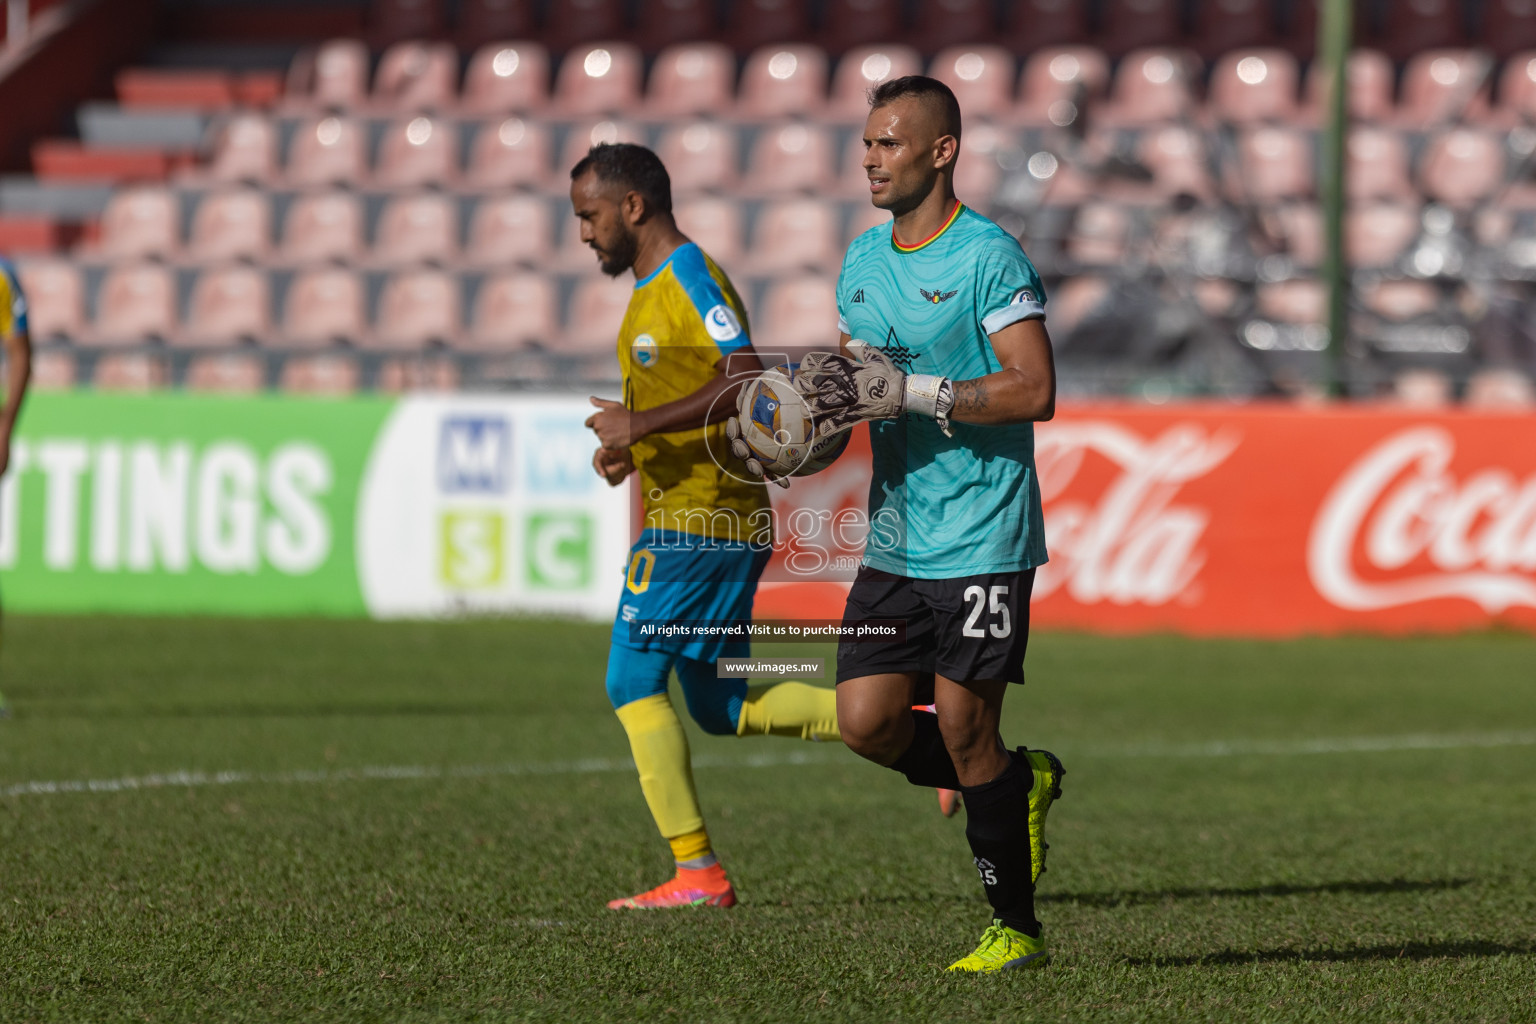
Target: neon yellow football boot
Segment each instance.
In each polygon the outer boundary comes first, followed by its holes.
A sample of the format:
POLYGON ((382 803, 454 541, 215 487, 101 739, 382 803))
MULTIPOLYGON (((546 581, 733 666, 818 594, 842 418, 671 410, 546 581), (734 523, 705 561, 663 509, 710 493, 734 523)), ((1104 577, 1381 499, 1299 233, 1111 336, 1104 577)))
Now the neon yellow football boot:
POLYGON ((1037 883, 1040 875, 1045 871, 1046 853, 1049 847, 1044 838, 1044 828, 1047 815, 1053 803, 1061 797, 1061 779, 1066 773, 1058 757, 1048 751, 1019 748, 1018 752, 1028 761, 1033 774, 1033 782, 1028 798, 1029 805, 1028 824, 1032 871, 1032 884, 1037 883))
POLYGON ((1033 938, 1006 926, 999 920, 994 920, 982 935, 980 943, 974 952, 949 966, 948 971, 971 973, 988 973, 1021 968, 1039 968, 1049 963, 1049 954, 1043 937, 1033 938))

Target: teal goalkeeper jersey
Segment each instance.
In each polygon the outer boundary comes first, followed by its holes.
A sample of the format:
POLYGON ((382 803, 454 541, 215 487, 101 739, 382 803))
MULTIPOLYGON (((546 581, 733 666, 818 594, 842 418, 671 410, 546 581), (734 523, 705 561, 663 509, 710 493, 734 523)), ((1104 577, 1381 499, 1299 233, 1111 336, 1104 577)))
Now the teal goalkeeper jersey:
MULTIPOLYGON (((948 439, 932 419, 911 415, 870 425, 873 466, 869 503, 871 521, 863 564, 910 578, 941 579, 1026 569, 1046 562, 1040 491, 1034 465, 1034 434, 1032 423, 989 426, 954 423, 948 439)), ((892 224, 870 229, 853 241, 846 254, 837 288, 839 328, 853 338, 876 344, 904 371, 971 379, 1001 370, 988 336, 1020 320, 1044 317, 1045 294, 1038 274, 1016 240, 991 221, 958 203, 955 211, 935 235, 910 247, 897 243, 892 224)))

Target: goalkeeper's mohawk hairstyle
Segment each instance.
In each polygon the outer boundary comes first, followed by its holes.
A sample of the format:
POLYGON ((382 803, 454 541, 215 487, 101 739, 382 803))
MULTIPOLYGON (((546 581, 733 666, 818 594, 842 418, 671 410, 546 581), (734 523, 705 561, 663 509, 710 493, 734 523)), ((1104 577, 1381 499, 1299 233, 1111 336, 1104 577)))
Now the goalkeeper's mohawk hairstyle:
POLYGON ((921 75, 911 75, 886 81, 872 88, 868 93, 871 110, 886 106, 898 99, 909 97, 914 97, 931 106, 939 115, 944 134, 951 135, 959 140, 961 133, 961 114, 958 101, 951 89, 940 80, 921 75))
POLYGON ((670 177, 663 163, 653 151, 644 146, 631 143, 601 143, 591 147, 586 155, 571 169, 571 180, 575 181, 592 169, 600 181, 639 193, 648 208, 655 212, 671 213, 672 207, 670 177))

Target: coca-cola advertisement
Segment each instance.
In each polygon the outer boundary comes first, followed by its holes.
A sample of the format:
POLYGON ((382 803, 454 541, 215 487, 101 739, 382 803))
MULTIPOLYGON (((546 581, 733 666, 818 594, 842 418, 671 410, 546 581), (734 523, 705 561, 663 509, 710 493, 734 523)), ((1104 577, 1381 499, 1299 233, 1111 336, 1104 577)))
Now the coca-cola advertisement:
MULTIPOLYGON (((1051 559, 1038 574, 1032 614, 1036 625, 1113 632, 1171 631, 1195 635, 1284 636, 1347 632, 1444 632, 1497 625, 1536 630, 1536 417, 1452 412, 1421 414, 1388 407, 1301 408, 1258 404, 1166 406, 1072 405, 1036 430, 1036 454, 1051 559)), ((848 511, 868 480, 867 447, 855 446, 832 468, 775 496, 776 521, 786 525, 776 566, 759 591, 759 615, 838 616, 860 525, 848 511)))

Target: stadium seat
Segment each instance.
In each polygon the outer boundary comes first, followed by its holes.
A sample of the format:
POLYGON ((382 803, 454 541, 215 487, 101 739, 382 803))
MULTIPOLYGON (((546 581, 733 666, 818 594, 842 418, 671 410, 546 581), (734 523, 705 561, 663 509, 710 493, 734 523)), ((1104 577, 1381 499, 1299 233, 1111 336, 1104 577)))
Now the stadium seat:
POLYGON ((505 195, 485 199, 478 204, 471 215, 465 253, 465 261, 475 266, 500 267, 520 265, 538 267, 547 266, 553 254, 554 227, 550 204, 542 198, 525 195, 505 195))
POLYGON ((566 135, 564 150, 555 171, 554 179, 562 191, 569 187, 569 170, 588 154, 591 147, 603 143, 631 142, 643 144, 647 141, 643 130, 631 122, 610 120, 573 124, 566 135))
POLYGON ((455 126, 449 122, 420 115, 406 121, 395 122, 387 127, 381 143, 374 178, 375 183, 391 189, 431 185, 451 185, 458 177, 459 139, 455 126))
POLYGON ((145 353, 112 353, 101 356, 96 362, 92 377, 92 386, 99 391, 140 393, 160 390, 169 383, 170 375, 165 359, 161 356, 145 353))
POLYGON ((509 273, 487 278, 480 285, 475 299, 465 347, 493 350, 506 350, 529 345, 553 349, 559 336, 556 288, 548 278, 534 273, 509 273))
POLYGON ((203 171, 215 181, 263 183, 276 178, 278 166, 278 144, 276 126, 266 117, 258 113, 243 112, 232 115, 215 129, 210 158, 203 171))
POLYGON ((283 343, 288 346, 308 348, 329 346, 340 343, 356 344, 366 333, 365 293, 362 279, 352 271, 337 267, 327 267, 300 272, 289 284, 284 305, 282 332, 283 343))
POLYGON ((758 213, 746 271, 752 275, 779 276, 810 270, 832 272, 841 264, 842 252, 839 247, 840 211, 833 205, 820 199, 800 198, 766 204, 758 213))
POLYGON ((1430 139, 1420 161, 1419 180, 1426 195, 1431 199, 1457 209, 1467 209, 1493 196, 1503 183, 1505 174, 1505 153, 1500 136, 1490 132, 1458 128, 1430 139))
POLYGON ((1398 404, 1416 409, 1442 409, 1451 405, 1454 389, 1452 380, 1445 372, 1424 368, 1410 368, 1400 372, 1393 378, 1388 398, 1398 404))
POLYGON ((184 328, 169 339, 174 343, 198 346, 224 346, 242 343, 258 344, 270 335, 272 323, 270 286, 265 272, 249 266, 232 266, 206 270, 199 274, 193 287, 184 328))
POLYGON ((1080 112, 1077 108, 1084 103, 1098 101, 1106 94, 1110 77, 1108 60, 1102 52, 1088 46, 1040 50, 1028 59, 1020 76, 1019 99, 1014 120, 1033 125, 1055 124, 1063 126, 1076 121, 1080 112))
POLYGON ((1268 0, 1195 0, 1190 46, 1205 59, 1210 60, 1239 49, 1272 46, 1276 41, 1275 5, 1268 0))
POLYGON ((1210 82, 1209 107, 1219 121, 1235 124, 1294 120, 1299 114, 1299 70, 1295 58, 1285 51, 1277 49, 1236 51, 1220 58, 1213 70, 1210 82))
POLYGON ((17 268, 22 289, 27 298, 29 329, 33 341, 45 341, 57 338, 79 339, 85 334, 85 289, 80 269, 75 263, 61 258, 23 261, 17 268))
POLYGON ((639 49, 626 42, 604 42, 569 51, 561 62, 556 83, 555 104, 561 115, 567 117, 600 114, 631 114, 640 108, 642 61, 639 49))
POLYGON ((1103 277, 1088 273, 1078 273, 1062 282, 1051 297, 1047 312, 1047 323, 1054 341, 1058 343, 1064 340, 1070 343, 1070 333, 1111 295, 1111 284, 1103 277))
POLYGON ((455 103, 457 90, 458 66, 458 52, 449 44, 411 40, 395 44, 385 52, 375 74, 372 95, 372 103, 384 111, 402 114, 446 110, 455 103))
POLYGON ((1284 253, 1297 266, 1303 268, 1318 268, 1325 260, 1322 213, 1318 205, 1302 202, 1292 202, 1273 207, 1267 220, 1275 241, 1284 245, 1284 253))
POLYGON ((1351 200, 1387 199, 1405 200, 1414 196, 1416 192, 1409 177, 1408 151, 1406 141, 1399 133, 1384 128, 1362 127, 1350 130, 1346 156, 1346 189, 1351 200))
POLYGON ((561 349, 572 352, 611 353, 616 349, 618 334, 633 291, 632 282, 622 278, 609 278, 605 276, 589 276, 580 281, 572 293, 561 349))
POLYGON ((729 49, 718 43, 687 43, 669 47, 659 55, 650 72, 646 103, 646 114, 659 118, 674 118, 699 114, 724 115, 733 107, 736 70, 735 58, 729 49))
POLYGON ((335 260, 350 261, 358 259, 364 250, 364 212, 360 200, 352 193, 338 190, 300 195, 293 199, 285 215, 279 256, 284 262, 301 265, 335 260))
POLYGON ((501 40, 528 39, 536 34, 538 5, 536 0, 458 0, 457 28, 455 37, 461 48, 467 51, 496 44, 501 40))
POLYGON ((1208 159, 1203 134, 1183 125, 1167 125, 1142 133, 1137 151, 1140 162, 1153 172, 1152 190, 1158 197, 1172 197, 1183 194, 1209 200, 1215 192, 1208 168, 1208 159))
POLYGON ((354 358, 338 355, 316 356, 290 358, 284 361, 279 377, 279 387, 286 393, 334 396, 348 395, 357 391, 361 378, 360 368, 354 358))
POLYGON ((1011 134, 989 124, 983 123, 970 126, 962 132, 959 158, 955 167, 954 183, 957 194, 967 202, 986 207, 998 187, 1002 171, 998 158, 1001 153, 1016 147, 1017 143, 1011 134))
POLYGON ((1383 269, 1393 266, 1419 236, 1420 224, 1417 208, 1399 203, 1371 202, 1352 205, 1347 211, 1344 226, 1344 243, 1348 261, 1351 266, 1361 269, 1383 269))
POLYGON ((385 283, 380 299, 374 330, 365 340, 373 346, 387 349, 420 348, 430 345, 453 345, 461 333, 461 298, 456 278, 441 270, 423 269, 397 274, 385 283))
POLYGON ((187 257, 194 262, 206 263, 240 259, 262 259, 272 248, 273 229, 270 199, 266 193, 255 189, 236 189, 205 194, 194 211, 187 248, 187 257))
POLYGON ((1481 46, 1500 58, 1511 57, 1536 48, 1536 20, 1528 0, 1485 0, 1481 7, 1481 29, 1478 35, 1481 46))
POLYGON ((457 389, 460 383, 460 375, 457 367, 452 360, 433 356, 417 356, 406 358, 394 358, 383 360, 380 364, 374 386, 377 391, 388 393, 413 392, 445 392, 457 389))
POLYGON ((376 229, 373 251, 373 260, 381 265, 398 266, 426 262, 444 263, 453 259, 459 248, 458 214, 455 202, 440 192, 423 192, 392 197, 383 206, 376 229))
POLYGON ((499 123, 491 122, 479 124, 471 146, 463 184, 474 189, 542 188, 550 185, 553 157, 551 133, 546 125, 516 117, 508 117, 499 123))
POLYGON ((730 273, 745 260, 745 247, 741 205, 731 198, 713 197, 702 197, 678 202, 674 209, 675 220, 680 230, 730 273))
POLYGON ((1489 114, 1495 67, 1485 55, 1470 50, 1436 49, 1419 53, 1409 60, 1404 72, 1397 115, 1404 126, 1417 131, 1460 123, 1464 120, 1483 121, 1489 114))
POLYGON ((1182 35, 1180 4, 1175 0, 1102 0, 1099 9, 1099 30, 1094 39, 1095 45, 1101 46, 1113 56, 1128 54, 1133 51, 1156 47, 1166 47, 1177 43, 1182 35))
POLYGON ((1393 59, 1401 61, 1430 48, 1465 46, 1467 38, 1464 16, 1466 5, 1456 0, 1381 0, 1379 11, 1381 29, 1377 45, 1393 59))
POLYGON ((729 6, 728 43, 740 54, 750 53, 766 45, 796 42, 808 39, 812 36, 807 0, 734 0, 729 6))
POLYGON ((1066 242, 1067 251, 1075 261, 1087 267, 1111 268, 1120 265, 1128 256, 1128 244, 1132 229, 1132 219, 1127 209, 1116 203, 1090 201, 1077 208, 1066 242))
POLYGON ((584 45, 600 41, 625 39, 629 37, 623 0, 546 0, 543 39, 553 52, 567 51, 567 61, 574 55, 578 61, 582 61, 584 45))
POLYGON ((471 115, 499 115, 516 112, 542 111, 549 101, 550 61, 548 52, 535 42, 493 42, 476 50, 466 69, 460 106, 463 113, 471 115))
POLYGON ((226 352, 215 354, 194 356, 188 364, 184 385, 190 391, 229 394, 254 394, 266 390, 266 363, 259 357, 251 354, 226 352))
POLYGON ((1327 288, 1320 280, 1309 278, 1297 278, 1273 283, 1262 283, 1257 286, 1255 300, 1256 311, 1266 319, 1293 324, 1321 324, 1327 321, 1327 288))
POLYGON ((1438 288, 1432 283, 1415 280, 1386 279, 1367 283, 1357 288, 1356 293, 1365 308, 1389 321, 1402 322, 1435 312, 1439 306, 1440 296, 1438 288))
POLYGON ((66 391, 76 387, 78 380, 78 369, 73 353, 66 351, 43 349, 34 351, 29 388, 36 391, 66 391))
POLYGON ((909 38, 913 46, 930 55, 935 54, 946 48, 995 44, 998 36, 998 30, 996 5, 985 0, 937 0, 917 5, 913 28, 909 38))
POLYGON ((1526 122, 1536 122, 1536 50, 1519 53, 1506 61, 1499 85, 1497 110, 1501 122, 1510 125, 1526 122))
POLYGON ((818 126, 792 122, 768 127, 760 131, 752 147, 744 188, 746 192, 757 195, 780 195, 797 192, 822 193, 832 186, 834 180, 834 156, 828 131, 818 126))
POLYGON ((1314 174, 1315 158, 1312 140, 1308 134, 1297 129, 1274 126, 1264 126, 1243 131, 1237 138, 1238 169, 1241 178, 1229 192, 1262 204, 1315 196, 1314 174))
POLYGON ((159 186, 137 186, 123 189, 112 195, 102 215, 99 250, 101 255, 116 260, 171 255, 180 248, 180 209, 176 194, 169 189, 159 186))
POLYGON ((966 122, 971 123, 978 119, 1005 119, 1012 109, 1015 77, 1015 63, 1012 54, 998 46, 985 45, 966 47, 952 47, 937 53, 930 66, 929 74, 943 82, 954 91, 966 122))
POLYGON ((299 123, 290 145, 287 169, 288 181, 299 185, 353 184, 365 177, 367 166, 367 137, 363 126, 355 120, 334 115, 299 123))
POLYGON ((1526 411, 1536 406, 1536 389, 1530 376, 1516 369, 1508 368, 1488 368, 1472 374, 1468 381, 1464 400, 1467 408, 1493 410, 1515 410, 1526 411))
POLYGON ((800 45, 784 45, 763 48, 752 54, 745 64, 740 85, 739 116, 750 119, 770 119, 788 116, 814 116, 821 112, 826 102, 828 64, 826 54, 819 47, 800 45))
MULTIPOLYGON (((1356 49, 1350 53, 1347 66, 1348 90, 1346 104, 1351 118, 1368 122, 1383 122, 1391 119, 1394 112, 1394 95, 1395 73, 1390 59, 1380 51, 1356 49)), ((1327 70, 1321 61, 1313 61, 1307 76, 1304 117, 1314 124, 1325 123, 1325 90, 1328 79, 1327 70)))
POLYGON ((1052 47, 1075 46, 1094 43, 1089 27, 1089 0, 1012 0, 1004 6, 1000 35, 996 42, 1015 53, 1025 54, 1052 47))
MULTIPOLYGON (((716 3, 712 0, 641 0, 637 6, 635 40, 642 50, 651 54, 662 53, 666 48, 684 44, 711 46, 720 45, 697 43, 693 41, 718 39, 721 33, 716 3)), ((654 86, 654 69, 651 80, 654 86)))
POLYGON ((824 347, 837 339, 839 315, 836 303, 834 283, 825 273, 800 276, 777 282, 768 289, 763 301, 754 346, 761 351, 771 351, 778 348, 824 347))
POLYGON ((827 113, 831 119, 862 125, 869 111, 868 90, 884 81, 922 72, 921 59, 913 48, 895 45, 877 45, 850 50, 840 58, 833 78, 827 113))
MULTIPOLYGON (((898 0, 824 0, 821 6, 822 21, 816 35, 817 42, 833 54, 840 54, 853 47, 898 39, 905 35, 905 21, 902 3, 898 0)), ((946 3, 968 3, 974 0, 946 0, 946 3)))
POLYGON ((291 67, 286 90, 288 104, 325 109, 350 109, 361 105, 366 99, 370 59, 367 47, 358 40, 339 39, 326 42, 314 50, 300 53, 291 67))
POLYGON ((1100 121, 1124 125, 1142 125, 1180 119, 1195 113, 1196 104, 1192 83, 1198 79, 1199 67, 1193 55, 1174 50, 1139 50, 1123 58, 1115 74, 1111 103, 1102 111, 1100 121))
POLYGON ((663 135, 657 147, 657 153, 669 172, 674 196, 728 190, 738 178, 738 139, 734 126, 713 120, 672 125, 663 135))
POLYGON ((163 265, 145 263, 126 263, 113 266, 105 276, 98 294, 94 337, 101 344, 133 344, 152 339, 166 340, 174 334, 177 324, 177 291, 173 274, 163 265))
POLYGON ((862 202, 854 205, 848 215, 843 234, 844 249, 855 239, 867 231, 877 228, 890 231, 892 223, 892 216, 888 211, 880 209, 867 202, 862 202))

